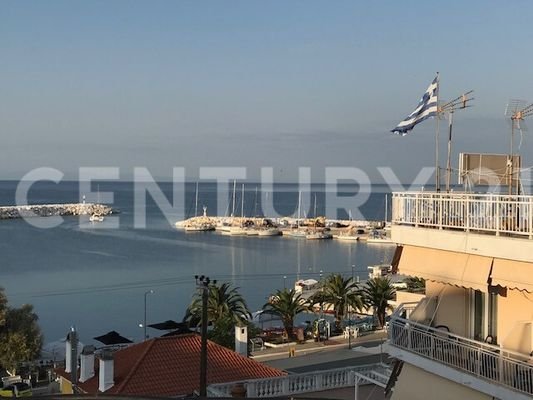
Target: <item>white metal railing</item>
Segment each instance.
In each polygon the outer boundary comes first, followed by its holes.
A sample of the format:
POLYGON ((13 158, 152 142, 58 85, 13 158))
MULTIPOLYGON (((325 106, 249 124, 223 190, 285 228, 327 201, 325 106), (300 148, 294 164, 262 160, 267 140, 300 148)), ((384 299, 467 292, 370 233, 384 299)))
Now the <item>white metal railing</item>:
POLYGON ((432 227, 442 229, 459 229, 467 231, 471 230, 495 234, 506 233, 533 239, 533 196, 459 193, 421 192, 398 192, 393 194, 392 201, 392 223, 398 225, 408 225, 424 227, 432 227))
POLYGON ((481 342, 476 341, 425 325, 408 320, 409 313, 414 309, 413 303, 401 304, 393 315, 389 324, 389 344, 416 354, 447 365, 499 385, 527 394, 533 394, 533 365, 526 355, 481 342))
POLYGON ((387 382, 390 375, 389 365, 378 363, 335 369, 299 374, 294 374, 280 377, 268 378, 244 381, 209 385, 207 391, 209 396, 216 397, 231 397, 231 391, 236 385, 240 385, 244 386, 248 397, 263 398, 283 396, 342 388, 347 387, 354 386, 357 381, 360 384, 379 382, 383 387, 387 382))

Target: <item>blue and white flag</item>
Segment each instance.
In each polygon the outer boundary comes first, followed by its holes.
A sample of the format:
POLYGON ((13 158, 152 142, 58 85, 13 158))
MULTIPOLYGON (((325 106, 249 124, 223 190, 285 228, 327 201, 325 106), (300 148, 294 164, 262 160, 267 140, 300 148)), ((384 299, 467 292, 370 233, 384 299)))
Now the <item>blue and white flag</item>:
POLYGON ((397 133, 402 136, 406 135, 411 130, 419 123, 430 117, 436 116, 438 109, 438 75, 437 75, 424 94, 415 110, 406 118, 397 125, 392 131, 397 133))

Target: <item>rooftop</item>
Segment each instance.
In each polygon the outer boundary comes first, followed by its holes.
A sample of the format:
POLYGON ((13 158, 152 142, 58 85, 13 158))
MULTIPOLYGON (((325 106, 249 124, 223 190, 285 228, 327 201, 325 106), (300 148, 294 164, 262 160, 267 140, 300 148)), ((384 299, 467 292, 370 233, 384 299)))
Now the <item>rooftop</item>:
MULTIPOLYGON (((135 344, 114 353, 114 386, 107 390, 105 394, 157 396, 173 396, 191 394, 199 387, 201 338, 197 334, 187 334, 178 336, 154 338, 141 343, 135 344)), ((244 357, 233 351, 212 342, 208 341, 208 361, 207 380, 208 384, 230 382, 244 380, 285 376, 285 372, 244 357)), ((80 389, 89 394, 96 394, 98 390, 98 372, 94 377, 78 385, 80 389)), ((70 375, 62 370, 57 372, 66 379, 70 379, 70 375)))

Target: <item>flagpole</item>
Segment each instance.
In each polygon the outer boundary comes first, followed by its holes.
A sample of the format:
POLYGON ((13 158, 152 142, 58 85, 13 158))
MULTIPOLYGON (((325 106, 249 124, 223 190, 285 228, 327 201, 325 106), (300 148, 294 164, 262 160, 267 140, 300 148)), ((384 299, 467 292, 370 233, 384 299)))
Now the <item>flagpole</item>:
POLYGON ((447 164, 446 185, 446 192, 450 192, 451 170, 451 153, 452 137, 453 115, 453 109, 451 109, 449 113, 449 132, 448 143, 447 164))
POLYGON ((437 192, 440 192, 440 177, 439 156, 439 132, 440 128, 439 119, 439 102, 438 100, 440 88, 440 76, 438 71, 437 74, 437 103, 436 124, 435 147, 435 187, 437 192))

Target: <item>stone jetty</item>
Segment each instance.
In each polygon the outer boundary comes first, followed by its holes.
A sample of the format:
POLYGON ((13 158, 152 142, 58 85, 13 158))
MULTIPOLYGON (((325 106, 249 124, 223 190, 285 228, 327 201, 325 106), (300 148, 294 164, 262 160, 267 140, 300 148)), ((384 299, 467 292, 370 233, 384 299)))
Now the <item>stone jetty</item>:
POLYGON ((113 212, 112 208, 106 205, 91 203, 68 203, 66 204, 48 204, 30 205, 8 206, 0 206, 0 219, 10 219, 32 217, 67 216, 91 215, 96 214, 105 216, 113 212))

